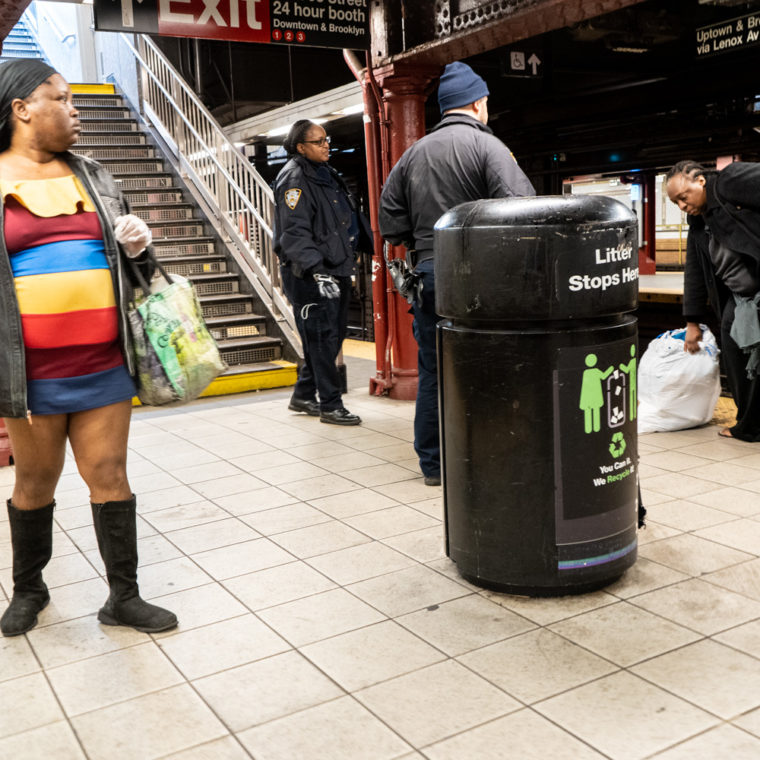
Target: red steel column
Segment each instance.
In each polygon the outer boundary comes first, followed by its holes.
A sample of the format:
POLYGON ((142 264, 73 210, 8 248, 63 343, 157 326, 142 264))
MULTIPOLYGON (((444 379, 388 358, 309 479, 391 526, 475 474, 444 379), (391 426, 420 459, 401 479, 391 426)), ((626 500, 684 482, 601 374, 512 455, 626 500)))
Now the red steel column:
POLYGON ((373 75, 369 54, 366 55, 366 70, 362 70, 361 62, 352 51, 343 50, 344 59, 354 75, 362 86, 364 106, 364 120, 369 210, 373 241, 371 280, 373 304, 373 329, 376 352, 376 372, 374 377, 370 378, 369 389, 371 395, 381 395, 389 391, 393 384, 391 366, 391 342, 388 330, 388 307, 389 297, 388 274, 383 255, 383 242, 379 232, 378 217, 379 198, 382 184, 389 170, 388 151, 382 148, 388 141, 386 125, 385 108, 380 89, 373 75))
MULTIPOLYGON (((389 130, 388 155, 383 156, 382 164, 389 169, 397 162, 405 150, 425 134, 425 104, 430 83, 439 76, 441 68, 437 66, 418 66, 403 63, 386 65, 374 71, 375 78, 382 89, 386 124, 380 126, 389 130)), ((387 326, 391 357, 391 383, 387 393, 393 399, 412 400, 416 398, 417 382, 417 345, 412 333, 412 317, 409 313, 409 304, 392 289, 390 278, 385 278, 388 296, 386 301, 388 310, 387 326)), ((405 248, 392 247, 390 258, 405 257, 405 248)))

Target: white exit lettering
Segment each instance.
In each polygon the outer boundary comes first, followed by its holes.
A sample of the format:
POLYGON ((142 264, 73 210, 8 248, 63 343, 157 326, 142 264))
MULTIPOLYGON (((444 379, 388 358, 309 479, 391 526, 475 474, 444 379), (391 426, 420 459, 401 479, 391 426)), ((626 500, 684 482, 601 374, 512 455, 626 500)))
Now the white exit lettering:
MULTIPOLYGON (((203 25, 211 22, 219 27, 227 27, 238 28, 240 24, 240 15, 239 0, 229 0, 229 19, 225 19, 219 9, 220 0, 201 0, 203 10, 198 14, 191 12, 180 12, 177 7, 190 11, 195 11, 199 4, 193 0, 159 0, 158 14, 160 22, 168 23, 191 24, 203 25)), ((257 18, 257 5, 265 0, 241 0, 245 7, 245 18, 247 26, 253 30, 261 30, 262 24, 257 18)))

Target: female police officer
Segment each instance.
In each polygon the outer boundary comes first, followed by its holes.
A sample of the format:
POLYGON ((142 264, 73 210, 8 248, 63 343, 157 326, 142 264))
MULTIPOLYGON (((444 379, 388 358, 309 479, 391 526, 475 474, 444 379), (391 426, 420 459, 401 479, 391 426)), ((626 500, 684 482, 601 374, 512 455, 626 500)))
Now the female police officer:
POLYGON ((341 425, 359 425, 361 420, 342 405, 340 376, 335 363, 346 332, 352 276, 361 222, 350 193, 336 171, 329 164, 329 139, 322 127, 308 120, 299 120, 292 126, 284 143, 291 158, 279 173, 274 185, 275 207, 274 238, 275 250, 280 260, 283 288, 294 309, 297 328, 303 344, 304 360, 288 409, 320 417, 320 422, 341 425))

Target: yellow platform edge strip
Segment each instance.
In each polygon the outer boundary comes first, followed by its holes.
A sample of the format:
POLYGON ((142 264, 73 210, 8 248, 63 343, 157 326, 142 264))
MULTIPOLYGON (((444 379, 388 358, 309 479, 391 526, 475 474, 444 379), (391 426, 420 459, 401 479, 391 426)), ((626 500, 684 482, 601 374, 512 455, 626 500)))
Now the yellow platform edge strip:
POLYGON ((107 95, 116 93, 114 84, 75 84, 69 84, 73 94, 100 94, 107 95))
POLYGON ((343 345, 343 354, 352 358, 371 359, 376 359, 376 348, 374 342, 362 341, 351 339, 345 339, 343 345))
MULTIPOLYGON (((267 370, 221 376, 215 379, 201 395, 201 397, 212 397, 268 389, 293 386, 297 379, 297 365, 283 361, 271 362, 281 366, 277 369, 267 370)), ((139 399, 135 396, 132 400, 132 406, 141 406, 139 399)))

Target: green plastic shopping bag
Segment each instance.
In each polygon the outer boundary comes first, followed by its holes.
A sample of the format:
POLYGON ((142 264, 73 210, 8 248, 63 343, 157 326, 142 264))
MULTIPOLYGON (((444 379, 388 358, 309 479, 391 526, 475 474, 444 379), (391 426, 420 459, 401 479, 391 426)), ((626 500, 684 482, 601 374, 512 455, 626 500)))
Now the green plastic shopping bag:
POLYGON ((198 397, 213 380, 227 368, 220 355, 218 347, 203 319, 200 305, 192 283, 180 275, 171 275, 154 259, 161 277, 148 286, 134 262, 130 262, 142 289, 142 295, 135 300, 127 316, 132 334, 137 371, 138 396, 143 404, 159 405, 176 401, 189 401, 198 397))

